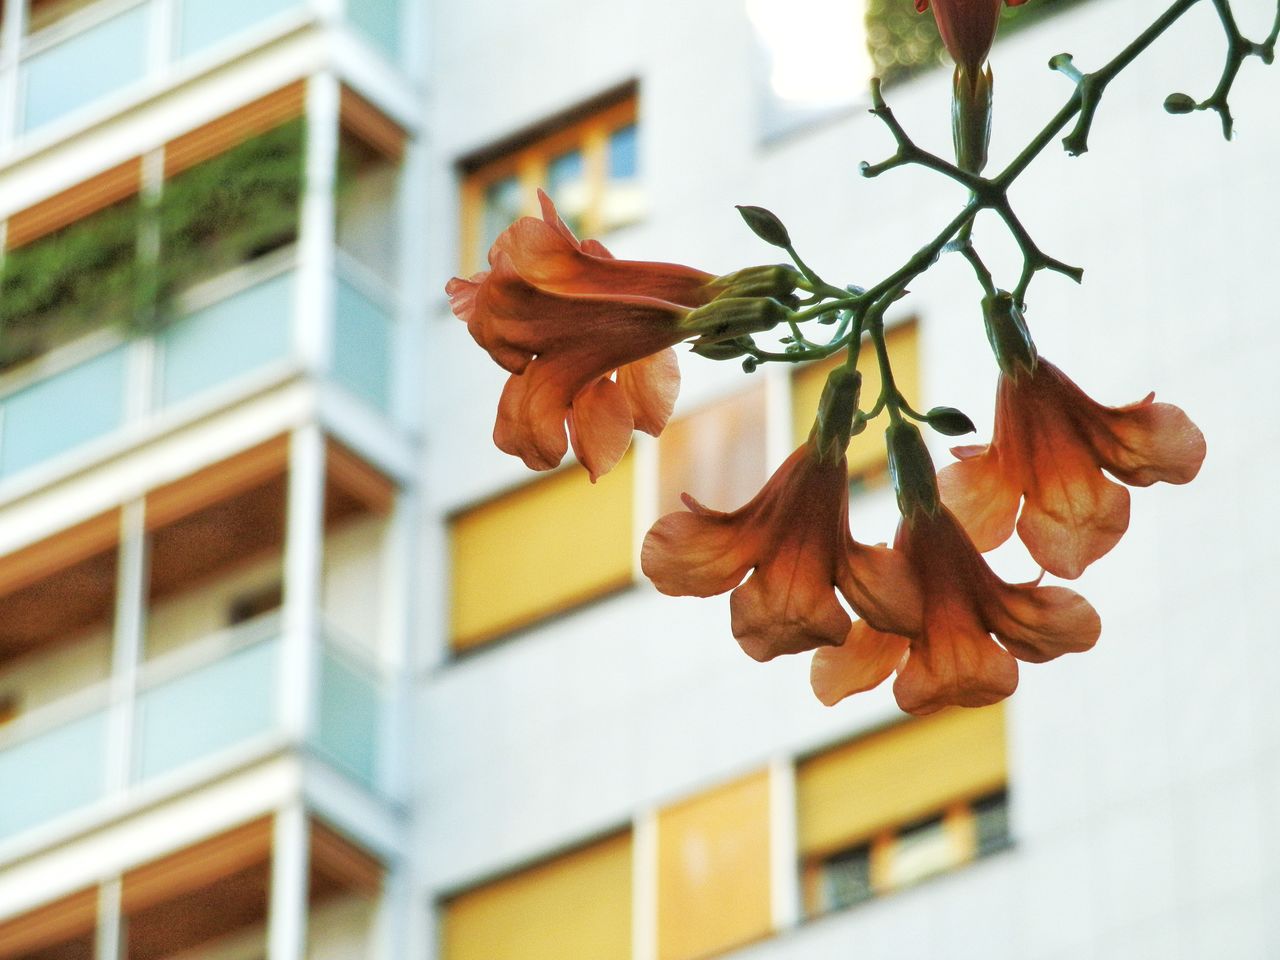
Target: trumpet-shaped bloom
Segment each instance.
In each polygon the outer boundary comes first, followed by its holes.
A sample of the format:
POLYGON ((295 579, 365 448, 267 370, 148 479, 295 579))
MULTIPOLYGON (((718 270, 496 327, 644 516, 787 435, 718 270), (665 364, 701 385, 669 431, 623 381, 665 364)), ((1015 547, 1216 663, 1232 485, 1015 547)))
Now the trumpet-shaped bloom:
MULTIPOLYGON (((995 39, 1002 5, 1018 6, 1027 0, 932 0, 932 8, 942 40, 954 61, 965 71, 970 83, 975 81, 995 39)), ((931 0, 916 0, 916 10, 921 13, 930 8, 931 0)))
POLYGON ((1017 660, 1040 662, 1091 648, 1101 632, 1098 614, 1084 598, 1064 587, 1005 583, 990 570, 952 514, 944 508, 899 525, 894 552, 905 554, 918 587, 917 630, 886 632, 865 621, 854 624, 843 645, 816 650, 811 667, 811 683, 818 698, 828 706, 852 694, 875 687, 897 669, 893 692, 900 707, 911 714, 926 715, 949 705, 980 706, 999 701, 1013 693, 1018 681, 1017 660))
POLYGON ((912 630, 918 623, 919 595, 903 557, 892 550, 858 544, 849 533, 847 465, 843 455, 823 461, 812 438, 789 456, 753 500, 731 514, 710 510, 685 494, 687 510, 665 515, 649 531, 642 548, 642 569, 660 591, 668 595, 708 597, 731 590, 732 631, 744 650, 757 661, 843 642, 852 623, 836 596, 837 589, 859 614, 884 629, 912 630))
POLYGON ((567 451, 566 426, 573 449, 594 480, 617 464, 629 445, 633 428, 658 436, 672 413, 679 387, 679 370, 672 346, 691 334, 679 326, 694 308, 708 304, 720 291, 711 274, 678 264, 617 260, 596 240, 579 241, 557 213, 551 199, 539 191, 543 218, 523 217, 502 233, 489 252, 490 269, 466 279, 454 277, 446 287, 454 313, 466 322, 473 339, 511 374, 499 403, 494 439, 499 448, 520 458, 534 470, 557 467, 567 451))
POLYGON ((1094 402, 1055 366, 1040 358, 1033 372, 999 378, 993 439, 988 446, 957 447, 953 451, 961 460, 938 473, 941 495, 983 553, 1008 539, 1015 527, 1033 557, 1046 571, 1071 579, 1116 545, 1129 523, 1129 490, 1103 476, 1104 469, 1126 485, 1147 486, 1157 481, 1188 483, 1198 472, 1206 452, 1204 436, 1179 407, 1154 401, 1154 393, 1134 404, 1112 408, 1094 402))

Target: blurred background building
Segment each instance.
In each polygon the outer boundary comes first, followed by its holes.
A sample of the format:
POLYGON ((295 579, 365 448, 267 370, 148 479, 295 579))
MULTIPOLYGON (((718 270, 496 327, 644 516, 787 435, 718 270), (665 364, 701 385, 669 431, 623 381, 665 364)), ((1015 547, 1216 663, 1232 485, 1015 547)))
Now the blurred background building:
MULTIPOLYGON (((683 261, 717 273, 776 258, 741 225, 732 203, 761 203, 784 217, 802 253, 829 281, 874 283, 930 238, 964 199, 952 182, 912 169, 864 182, 856 165, 893 152, 863 93, 872 71, 888 76, 890 103, 925 147, 949 150, 949 84, 932 26, 907 0, 654 0, 646 5, 550 0, 0 0, 0 960, 403 958, 438 960, 816 960, 820 958, 1266 958, 1280 955, 1280 653, 1275 645, 1280 504, 1274 495, 1277 170, 1276 75, 1248 64, 1233 100, 1241 136, 1225 144, 1213 116, 1168 117, 1159 104, 1174 89, 1204 96, 1217 81, 1223 42, 1211 7, 1191 14, 1108 92, 1087 156, 1070 161, 1052 146, 1013 194, 1022 218, 1046 251, 1087 268, 1084 287, 1043 274, 1031 288, 1029 318, 1041 349, 1103 403, 1131 402, 1151 389, 1184 406, 1209 437, 1209 459, 1194 485, 1137 492, 1130 535, 1078 582, 1105 621, 1096 651, 1025 670, 1007 705, 906 720, 884 688, 825 709, 809 693, 807 656, 754 664, 730 637, 727 601, 660 598, 638 573, 642 533, 686 491, 716 508, 740 506, 808 430, 824 370, 741 369, 689 357, 678 413, 660 440, 639 436, 624 462, 594 487, 576 465, 538 476, 491 447, 492 420, 503 377, 447 310, 445 280, 481 268, 489 242, 546 187, 574 227, 626 257, 683 261)), ((1157 12, 1114 0, 1036 0, 1009 13, 996 53, 995 167, 1019 149, 1070 92, 1046 59, 1068 49, 1086 69, 1107 59, 1157 12)), ((981 334, 978 291, 964 262, 944 257, 891 318, 896 367, 915 406, 958 405, 989 435, 995 370, 981 334)), ((851 448, 851 522, 862 541, 888 540, 897 516, 874 434, 851 448)), ((1021 264, 999 225, 981 222, 977 238, 1006 286, 1021 264)), ((1269 0, 1238 0, 1243 27, 1265 34, 1269 0)), ((992 561, 1007 578, 1035 576, 1016 548, 992 561)))

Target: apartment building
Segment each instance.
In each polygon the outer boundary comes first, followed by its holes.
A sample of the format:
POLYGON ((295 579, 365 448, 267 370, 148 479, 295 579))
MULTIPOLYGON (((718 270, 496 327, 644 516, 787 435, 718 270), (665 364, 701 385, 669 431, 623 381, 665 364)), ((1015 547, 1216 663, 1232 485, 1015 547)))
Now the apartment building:
MULTIPOLYGON (((1008 704, 908 720, 883 688, 826 709, 810 694, 806 656, 754 664, 733 643, 726 601, 661 598, 638 573, 643 532, 685 492, 726 510, 745 502, 808 430, 825 369, 759 369, 683 358, 682 400, 661 439, 638 436, 624 463, 594 486, 577 465, 534 475, 489 442, 503 376, 447 311, 445 280, 481 268, 489 242, 546 187, 574 228, 629 258, 676 260, 717 272, 775 259, 740 223, 732 203, 762 203, 784 216, 801 251, 829 280, 873 282, 911 254, 963 200, 954 184, 915 170, 860 180, 856 164, 893 152, 863 92, 872 71, 891 74, 890 103, 922 144, 947 150, 949 85, 928 20, 891 4, 710 0, 624 4, 555 0, 2 0, 0 77, 0 960, 401 958, 515 960, 1101 957, 1267 958, 1280 950, 1280 830, 1279 655, 1272 644, 1278 517, 1268 472, 1277 337, 1269 228, 1280 220, 1275 75, 1249 65, 1233 99, 1241 137, 1225 144, 1211 116, 1169 117, 1158 106, 1170 90, 1209 90, 1220 49, 1210 8, 1179 26, 1109 93, 1086 158, 1046 155, 1014 198, 1041 245, 1087 270, 1084 287, 1041 274, 1028 314, 1041 349, 1102 402, 1123 404, 1152 390, 1185 407, 1209 437, 1209 460, 1192 486, 1135 491, 1132 532, 1078 582, 1105 620, 1097 650, 1026 670, 1008 704)), ((1019 149, 1070 90, 1043 62, 1066 48, 1087 68, 1110 55, 1155 12, 1109 0, 1038 0, 1018 9, 995 53, 998 106, 992 163, 1019 149)), ((968 268, 944 259, 889 319, 899 385, 919 406, 958 405, 989 435, 994 378, 968 268)), ((896 516, 877 431, 851 447, 851 519, 860 540, 889 539, 896 516)), ((978 228, 998 277, 1017 273, 1016 253, 994 223, 978 228)), ((1035 576, 1016 549, 994 558, 1006 578, 1035 576)), ((1248 0, 1241 22, 1263 33, 1274 11, 1248 0)))

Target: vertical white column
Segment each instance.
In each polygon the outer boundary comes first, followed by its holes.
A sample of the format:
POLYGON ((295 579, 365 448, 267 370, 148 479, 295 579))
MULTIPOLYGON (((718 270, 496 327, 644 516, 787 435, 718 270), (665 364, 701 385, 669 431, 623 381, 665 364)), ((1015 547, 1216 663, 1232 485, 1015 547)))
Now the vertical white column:
POLYGON ((374 951, 372 960, 425 960, 421 946, 413 941, 423 939, 414 935, 413 926, 420 921, 413 909, 411 871, 406 858, 388 870, 384 881, 382 895, 377 908, 374 951))
POLYGON ((411 802, 412 784, 410 772, 413 768, 410 752, 415 741, 414 734, 413 688, 417 659, 415 640, 420 598, 418 552, 419 503, 415 490, 403 490, 396 496, 380 559, 383 586, 380 621, 384 626, 384 634, 378 645, 378 658, 386 684, 383 693, 386 698, 384 711, 385 731, 380 744, 380 786, 392 797, 403 803, 411 802))
POLYGON ((657 926, 658 920, 658 821, 656 811, 646 810, 639 814, 634 821, 632 838, 633 850, 632 873, 632 960, 657 960, 658 954, 657 926))
POLYGON ((335 202, 339 133, 340 86, 336 76, 328 71, 312 75, 307 81, 306 104, 306 142, 304 156, 304 188, 300 218, 294 338, 300 360, 314 376, 329 370, 332 351, 334 300, 334 249, 336 233, 336 206, 335 202))
POLYGON ((770 804, 770 852, 772 919, 775 930, 786 930, 800 922, 800 894, 796 829, 795 778, 794 765, 790 757, 782 756, 771 761, 769 772, 770 804))
POLYGON ((283 587, 283 634, 280 659, 280 720, 284 730, 295 743, 302 743, 311 731, 318 684, 319 611, 321 598, 321 566, 323 545, 325 465, 324 438, 317 424, 309 424, 294 430, 289 440, 283 587))
POLYGON ((17 100, 19 87, 18 80, 19 63, 18 58, 26 25, 27 2, 23 0, 10 0, 5 6, 0 26, 0 148, 6 147, 16 137, 19 109, 17 100))
POLYGON ((304 807, 300 799, 277 811, 274 821, 268 912, 268 945, 267 960, 305 960, 307 940, 307 918, 309 871, 309 825, 304 807))
POLYGON ((122 882, 120 877, 113 877, 103 882, 98 889, 98 902, 94 960, 123 960, 125 953, 123 941, 123 919, 121 913, 122 882))
POLYGON ((131 779, 138 676, 144 643, 148 570, 148 555, 145 522, 145 500, 139 499, 127 503, 121 508, 120 535, 113 635, 107 770, 107 789, 110 794, 124 789, 131 779))
POLYGON ((148 69, 152 77, 162 76, 167 73, 174 58, 174 32, 176 0, 151 0, 151 7, 149 12, 150 26, 150 34, 148 40, 148 69))

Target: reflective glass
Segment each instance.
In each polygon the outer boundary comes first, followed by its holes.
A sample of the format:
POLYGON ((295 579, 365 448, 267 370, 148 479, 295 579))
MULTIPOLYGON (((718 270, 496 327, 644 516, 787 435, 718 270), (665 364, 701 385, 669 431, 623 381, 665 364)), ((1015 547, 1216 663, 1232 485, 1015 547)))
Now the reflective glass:
POLYGON ((298 0, 181 0, 177 12, 178 35, 177 44, 179 56, 185 56, 228 38, 282 11, 298 5, 298 0))
POLYGON ((270 730, 276 722, 277 641, 271 639, 235 651, 222 659, 142 692, 138 697, 136 778, 141 781, 212 755, 270 730))
POLYGON ((340 278, 337 283, 333 357, 333 376, 358 395, 385 411, 389 407, 392 352, 392 321, 385 311, 350 283, 340 278))
POLYGON ((98 711, 37 735, 0 751, 0 784, 8 785, 0 793, 0 837, 8 837, 88 805, 102 796, 104 791, 106 747, 108 725, 105 711, 98 711))
POLYGON ((610 180, 628 179, 636 176, 638 172, 637 129, 636 124, 631 124, 613 132, 608 139, 609 174, 610 180))
POLYGON ((555 203, 561 217, 575 233, 581 236, 583 232, 583 218, 590 206, 591 199, 584 155, 581 150, 575 149, 550 159, 547 169, 547 191, 555 203))
POLYGON ((111 432, 123 424, 126 368, 126 348, 121 346, 29 386, 0 402, 0 476, 7 476, 111 432))
POLYGON ((290 348, 290 327, 293 299, 293 274, 287 273, 266 280, 187 316, 161 332, 157 338, 160 354, 159 402, 164 407, 187 398, 286 356, 290 348))
POLYGON ((21 129, 28 132, 144 78, 147 68, 149 5, 144 4, 94 26, 28 59, 23 66, 23 88, 25 92, 21 129))
POLYGON ((380 744, 382 724, 382 702, 377 678, 338 651, 326 647, 321 658, 320 681, 320 701, 316 742, 330 758, 371 788, 378 785, 380 744))
POLYGON ((486 263, 488 251, 501 232, 523 213, 523 206, 519 182, 517 178, 513 176, 498 181, 488 187, 485 193, 484 204, 483 233, 476 263, 486 263))
POLYGON ((607 142, 607 164, 608 176, 601 208, 601 230, 608 231, 637 221, 643 217, 643 196, 639 186, 638 127, 634 123, 611 132, 607 142))
POLYGON ((977 840, 977 856, 985 856, 1003 849, 1011 844, 1007 793, 1002 792, 974 802, 972 808, 976 826, 977 840))
POLYGON ((821 911, 825 912, 851 906, 869 899, 874 895, 870 873, 870 847, 862 846, 852 850, 841 853, 824 862, 821 869, 821 911))
POLYGON ((399 58, 402 26, 401 0, 347 0, 347 15, 351 22, 365 34, 394 61, 399 58))

